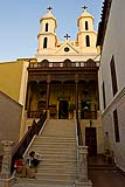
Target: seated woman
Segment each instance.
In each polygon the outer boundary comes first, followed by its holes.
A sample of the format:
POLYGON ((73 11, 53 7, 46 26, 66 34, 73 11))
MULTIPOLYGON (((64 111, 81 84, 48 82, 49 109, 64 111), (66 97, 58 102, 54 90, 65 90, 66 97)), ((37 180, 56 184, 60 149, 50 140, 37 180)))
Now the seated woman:
POLYGON ((27 166, 22 157, 18 157, 15 161, 15 162, 14 166, 16 174, 19 174, 20 177, 24 177, 35 178, 35 175, 29 167, 27 166))

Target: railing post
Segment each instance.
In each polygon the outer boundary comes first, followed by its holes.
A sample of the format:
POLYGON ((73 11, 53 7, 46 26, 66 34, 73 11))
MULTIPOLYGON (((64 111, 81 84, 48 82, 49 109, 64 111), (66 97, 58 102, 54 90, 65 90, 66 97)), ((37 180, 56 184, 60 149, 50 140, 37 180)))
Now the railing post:
POLYGON ((74 119, 76 119, 76 110, 74 110, 74 119))
POLYGON ((78 146, 78 153, 77 168, 78 166, 77 171, 78 173, 77 174, 78 178, 77 176, 76 187, 78 186, 79 187, 92 187, 92 184, 90 180, 88 180, 88 164, 87 159, 88 151, 88 147, 86 146, 78 146))
POLYGON ((51 118, 50 117, 50 110, 48 108, 47 113, 47 119, 51 118))
POLYGON ((12 154, 12 150, 13 142, 11 141, 5 140, 1 142, 3 146, 4 152, 2 163, 2 169, 0 179, 0 187, 11 187, 12 180, 11 173, 11 166, 12 154))

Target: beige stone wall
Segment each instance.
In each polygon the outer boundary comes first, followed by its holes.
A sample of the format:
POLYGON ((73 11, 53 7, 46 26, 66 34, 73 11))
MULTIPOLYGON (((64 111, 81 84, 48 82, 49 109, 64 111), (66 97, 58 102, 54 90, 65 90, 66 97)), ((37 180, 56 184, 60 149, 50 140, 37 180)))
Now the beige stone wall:
POLYGON ((21 77, 22 73, 22 63, 18 62, 14 61, 16 62, 0 63, 0 90, 4 92, 16 101, 18 101, 20 96, 21 77))
POLYGON ((8 62, 0 63, 0 91, 2 91, 8 95, 10 97, 15 100, 15 101, 23 106, 22 113, 22 117, 20 121, 21 125, 21 135, 22 137, 25 130, 25 107, 26 95, 27 87, 28 73, 27 69, 29 62, 25 61, 20 59, 20 60, 8 62))
POLYGON ((2 92, 0 90, 0 141, 3 140, 11 140, 15 142, 16 144, 19 139, 20 134, 21 120, 22 110, 22 106, 6 95, 2 92))
POLYGON ((16 60, 18 61, 12 61, 8 62, 0 63, 0 91, 2 91, 8 95, 13 99, 23 105, 24 105, 25 101, 26 90, 27 84, 28 75, 27 70, 28 62, 20 61, 16 60))

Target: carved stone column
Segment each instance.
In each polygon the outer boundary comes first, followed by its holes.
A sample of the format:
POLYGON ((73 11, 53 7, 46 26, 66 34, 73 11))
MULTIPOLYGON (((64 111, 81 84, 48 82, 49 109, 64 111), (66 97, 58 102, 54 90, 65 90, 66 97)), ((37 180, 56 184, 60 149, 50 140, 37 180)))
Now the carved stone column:
POLYGON ((86 146, 79 146, 78 149, 78 158, 77 163, 78 161, 77 165, 78 169, 77 167, 78 174, 77 178, 78 178, 76 182, 76 186, 81 187, 91 187, 92 185, 91 181, 89 180, 88 179, 88 163, 87 159, 88 151, 88 147, 86 146))
POLYGON ((1 142, 3 146, 4 152, 2 163, 2 167, 0 179, 0 186, 3 187, 10 187, 11 185, 12 178, 11 177, 11 164, 12 154, 12 150, 13 142, 11 141, 5 140, 1 142))

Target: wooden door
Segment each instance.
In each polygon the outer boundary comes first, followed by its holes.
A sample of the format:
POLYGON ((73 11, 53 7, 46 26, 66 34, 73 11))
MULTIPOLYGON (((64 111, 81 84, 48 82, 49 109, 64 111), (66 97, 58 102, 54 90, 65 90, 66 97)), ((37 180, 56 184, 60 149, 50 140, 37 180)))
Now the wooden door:
POLYGON ((87 127, 85 130, 85 143, 88 147, 88 155, 91 156, 96 156, 97 154, 97 141, 96 132, 96 128, 92 127, 87 127))

